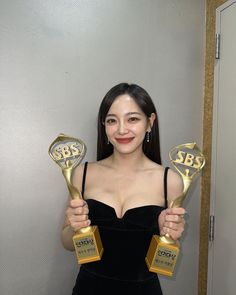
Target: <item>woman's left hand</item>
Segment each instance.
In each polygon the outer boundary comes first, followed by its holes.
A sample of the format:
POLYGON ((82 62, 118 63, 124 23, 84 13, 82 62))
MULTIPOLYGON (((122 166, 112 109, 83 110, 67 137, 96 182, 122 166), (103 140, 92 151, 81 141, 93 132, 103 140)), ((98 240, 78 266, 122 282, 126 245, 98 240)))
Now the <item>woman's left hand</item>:
POLYGON ((160 235, 162 235, 169 234, 172 239, 175 240, 179 239, 183 233, 185 224, 184 215, 186 212, 185 208, 180 207, 178 208, 168 208, 162 211, 160 215, 159 216, 158 223, 159 221, 160 235))

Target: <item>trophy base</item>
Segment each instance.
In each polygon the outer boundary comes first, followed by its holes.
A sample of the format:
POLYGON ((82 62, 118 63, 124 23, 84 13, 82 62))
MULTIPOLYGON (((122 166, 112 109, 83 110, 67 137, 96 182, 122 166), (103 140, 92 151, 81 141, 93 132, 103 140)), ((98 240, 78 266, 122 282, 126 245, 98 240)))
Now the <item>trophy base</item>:
POLYGON ((104 250, 102 244, 98 228, 97 226, 91 226, 91 228, 88 232, 82 233, 78 233, 73 236, 73 242, 77 258, 78 264, 82 264, 96 261, 101 260, 102 255, 104 250))
POLYGON ((162 241, 160 237, 156 235, 153 235, 147 254, 145 260, 149 270, 151 272, 171 277, 173 275, 175 266, 179 253, 179 247, 178 242, 173 244, 168 244, 162 241))

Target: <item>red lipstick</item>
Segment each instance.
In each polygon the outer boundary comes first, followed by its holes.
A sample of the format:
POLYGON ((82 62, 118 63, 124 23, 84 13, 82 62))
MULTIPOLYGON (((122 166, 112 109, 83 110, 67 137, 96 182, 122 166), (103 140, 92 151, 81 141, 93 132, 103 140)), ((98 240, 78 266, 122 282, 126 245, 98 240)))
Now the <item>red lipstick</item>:
POLYGON ((116 138, 116 141, 121 144, 126 144, 130 143, 133 139, 133 137, 129 137, 131 138, 116 138))

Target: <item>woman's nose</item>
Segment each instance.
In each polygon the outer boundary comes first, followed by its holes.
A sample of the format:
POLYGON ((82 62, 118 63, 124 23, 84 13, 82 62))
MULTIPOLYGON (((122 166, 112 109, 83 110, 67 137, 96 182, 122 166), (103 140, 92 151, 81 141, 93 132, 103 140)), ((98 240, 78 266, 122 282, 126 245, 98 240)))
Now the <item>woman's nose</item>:
POLYGON ((127 127, 125 123, 126 122, 120 122, 118 128, 119 135, 120 134, 126 134, 128 132, 127 127))

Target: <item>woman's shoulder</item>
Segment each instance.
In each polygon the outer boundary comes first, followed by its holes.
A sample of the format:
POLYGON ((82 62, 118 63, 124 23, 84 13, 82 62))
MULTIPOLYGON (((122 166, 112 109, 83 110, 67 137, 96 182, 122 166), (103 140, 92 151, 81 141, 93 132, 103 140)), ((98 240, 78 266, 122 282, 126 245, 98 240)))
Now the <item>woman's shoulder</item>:
POLYGON ((104 160, 95 161, 87 162, 88 169, 93 170, 101 169, 105 167, 105 168, 108 167, 109 167, 109 166, 106 159, 102 159, 104 160))
POLYGON ((159 180, 164 179, 165 171, 167 171, 167 181, 168 199, 171 201, 181 194, 182 194, 183 190, 183 182, 181 176, 176 172, 169 167, 167 166, 160 165, 156 163, 152 162, 150 166, 152 173, 154 179, 156 180, 161 179, 159 180))
POLYGON ((182 186, 182 179, 180 175, 169 167, 170 166, 164 166, 151 161, 150 169, 151 168, 153 168, 153 171, 157 173, 162 173, 164 176, 164 172, 167 171, 168 171, 167 177, 168 179, 168 184, 171 186, 182 186))
POLYGON ((83 176, 85 171, 85 167, 87 170, 89 170, 89 174, 96 172, 100 170, 104 167, 106 167, 106 162, 105 164, 104 160, 99 160, 101 161, 95 161, 93 162, 87 161, 80 165, 75 168, 74 173, 74 179, 82 179, 83 176), (84 166, 88 166, 86 167, 84 166))

